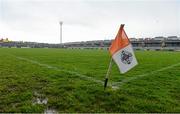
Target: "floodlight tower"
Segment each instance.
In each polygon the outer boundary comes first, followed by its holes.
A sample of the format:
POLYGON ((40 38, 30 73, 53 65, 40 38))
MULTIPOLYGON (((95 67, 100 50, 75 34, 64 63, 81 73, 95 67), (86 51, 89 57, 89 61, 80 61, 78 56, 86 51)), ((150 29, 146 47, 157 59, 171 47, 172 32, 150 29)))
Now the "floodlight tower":
POLYGON ((59 22, 60 26, 60 44, 62 44, 62 29, 63 21, 61 21, 59 22))

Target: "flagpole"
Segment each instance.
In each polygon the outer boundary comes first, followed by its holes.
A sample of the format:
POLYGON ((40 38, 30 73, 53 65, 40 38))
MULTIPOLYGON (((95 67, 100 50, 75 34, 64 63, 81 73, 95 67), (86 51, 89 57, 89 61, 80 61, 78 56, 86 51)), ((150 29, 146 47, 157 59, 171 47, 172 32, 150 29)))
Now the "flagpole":
POLYGON ((108 81, 112 67, 112 59, 113 61, 112 56, 111 58, 107 72, 105 77, 104 90, 106 89, 108 81))

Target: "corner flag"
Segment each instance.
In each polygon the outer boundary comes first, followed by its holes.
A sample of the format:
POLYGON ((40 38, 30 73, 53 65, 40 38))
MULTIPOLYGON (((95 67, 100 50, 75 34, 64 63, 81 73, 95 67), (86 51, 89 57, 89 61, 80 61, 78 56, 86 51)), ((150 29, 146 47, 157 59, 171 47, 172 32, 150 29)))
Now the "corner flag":
POLYGON ((135 56, 133 50, 132 46, 123 28, 124 28, 124 24, 121 24, 121 26, 116 37, 115 36, 115 40, 113 40, 111 45, 109 49, 111 56, 112 56, 111 59, 107 73, 105 77, 104 89, 104 91, 106 87, 108 82, 108 78, 110 74, 110 72, 112 68, 112 60, 114 60, 118 67, 121 73, 124 73, 128 71, 138 64, 135 56))
POLYGON ((113 59, 117 65, 121 73, 124 73, 128 71, 132 68, 138 64, 135 56, 133 50, 132 46, 128 38, 128 37, 125 32, 123 26, 124 28, 124 24, 122 24, 115 39, 112 43, 109 49, 111 55, 113 59))

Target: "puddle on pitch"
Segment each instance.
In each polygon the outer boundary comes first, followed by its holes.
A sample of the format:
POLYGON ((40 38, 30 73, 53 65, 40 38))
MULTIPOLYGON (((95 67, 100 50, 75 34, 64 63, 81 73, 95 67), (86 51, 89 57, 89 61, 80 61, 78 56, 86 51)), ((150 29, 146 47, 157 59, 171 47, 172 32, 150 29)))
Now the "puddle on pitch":
POLYGON ((36 92, 34 92, 35 97, 34 98, 32 102, 34 103, 32 104, 42 104, 46 105, 48 102, 48 98, 44 97, 43 95, 39 94, 36 92))
POLYGON ((33 100, 33 104, 45 104, 45 106, 48 102, 48 99, 46 98, 37 98, 33 100))
POLYGON ((43 112, 46 114, 57 114, 58 112, 54 109, 48 108, 43 112))
MULTIPOLYGON (((43 105, 47 105, 48 101, 48 97, 47 99, 43 94, 39 94, 39 93, 35 91, 34 94, 34 98, 32 102, 33 105, 38 104, 43 105)), ((44 113, 47 114, 56 114, 59 112, 52 108, 48 108, 44 110, 44 113)))
POLYGON ((37 99, 33 100, 33 104, 47 104, 48 100, 47 98, 42 99, 44 98, 35 98, 37 99))

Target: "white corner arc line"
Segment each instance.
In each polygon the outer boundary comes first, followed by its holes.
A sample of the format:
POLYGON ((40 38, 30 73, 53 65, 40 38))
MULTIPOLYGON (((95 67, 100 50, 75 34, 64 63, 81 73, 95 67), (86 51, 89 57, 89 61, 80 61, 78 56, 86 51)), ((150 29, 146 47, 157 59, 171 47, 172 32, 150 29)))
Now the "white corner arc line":
POLYGON ((58 71, 62 71, 70 74, 73 74, 79 77, 83 78, 87 80, 90 80, 97 83, 103 84, 105 83, 101 80, 94 79, 93 77, 90 77, 79 73, 74 71, 64 70, 66 69, 60 69, 56 67, 48 65, 49 64, 43 64, 37 61, 36 61, 22 57, 20 57, 12 55, 13 56, 20 60, 28 61, 28 62, 39 65, 40 66, 47 67, 45 68, 53 69, 58 71))
POLYGON ((145 77, 151 74, 153 74, 159 72, 164 71, 168 69, 171 69, 172 68, 180 65, 180 63, 176 63, 178 64, 174 64, 160 69, 153 71, 152 72, 139 75, 132 77, 128 79, 125 79, 120 82, 116 82, 112 83, 112 86, 119 86, 119 87, 126 83, 130 82, 134 80, 138 79, 142 77, 145 77))

